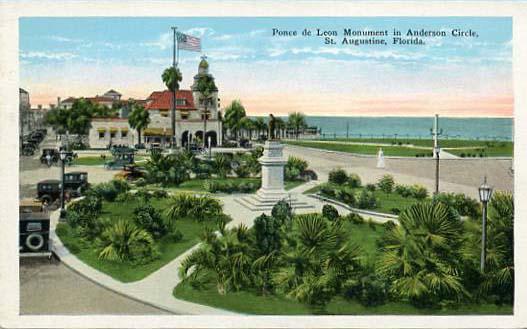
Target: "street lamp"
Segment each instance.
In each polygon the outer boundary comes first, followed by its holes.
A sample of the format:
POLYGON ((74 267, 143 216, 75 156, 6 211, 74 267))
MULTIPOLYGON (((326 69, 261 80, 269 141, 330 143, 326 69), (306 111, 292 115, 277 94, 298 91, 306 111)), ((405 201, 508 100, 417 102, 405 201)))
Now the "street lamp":
POLYGON ((64 189, 65 163, 67 156, 68 151, 62 150, 61 150, 59 154, 60 155, 61 165, 61 182, 60 203, 60 219, 65 219, 66 213, 65 207, 64 204, 64 189))
POLYGON ((478 188, 480 201, 483 205, 482 218, 482 241, 481 250, 480 269, 483 274, 485 269, 486 251, 486 237, 487 207, 488 203, 491 198, 493 190, 487 183, 487 179, 485 175, 483 184, 478 188))

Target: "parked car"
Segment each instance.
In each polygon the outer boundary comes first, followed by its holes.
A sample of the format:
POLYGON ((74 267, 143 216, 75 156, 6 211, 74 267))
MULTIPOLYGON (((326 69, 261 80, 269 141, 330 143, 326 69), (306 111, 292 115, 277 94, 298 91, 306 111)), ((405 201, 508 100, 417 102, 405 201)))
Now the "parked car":
POLYGON ((42 149, 42 153, 40 157, 40 160, 41 164, 45 164, 49 166, 58 162, 60 159, 59 151, 57 149, 47 148, 46 149, 42 149), (48 160, 48 154, 49 156, 49 163, 48 160))
POLYGON ((89 186, 88 179, 88 173, 83 171, 76 171, 72 172, 65 173, 64 178, 65 190, 69 191, 71 196, 76 197, 81 196, 89 186))
MULTIPOLYGON (((67 198, 81 196, 89 186, 88 179, 88 173, 77 171, 73 172, 65 173, 64 178, 64 188, 67 198)), ((61 186, 61 181, 56 179, 41 180, 37 185, 37 198, 44 203, 51 204, 60 198, 61 186)))
POLYGON ((61 190, 60 185, 60 180, 52 179, 47 179, 49 180, 44 180, 37 183, 37 197, 42 203, 51 204, 60 198, 60 194, 61 190))
POLYGON ((32 143, 27 142, 23 142, 21 150, 21 154, 25 156, 32 156, 35 154, 36 146, 32 143))

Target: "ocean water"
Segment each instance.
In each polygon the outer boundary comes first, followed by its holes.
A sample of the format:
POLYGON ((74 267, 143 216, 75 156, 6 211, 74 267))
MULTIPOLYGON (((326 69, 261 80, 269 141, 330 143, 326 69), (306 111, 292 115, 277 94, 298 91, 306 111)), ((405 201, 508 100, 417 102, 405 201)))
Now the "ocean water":
MULTIPOLYGON (((355 138, 391 137, 412 138, 430 138, 431 134, 431 129, 434 123, 434 117, 348 117, 326 116, 307 116, 306 120, 309 126, 315 126, 319 128, 322 136, 328 138, 349 136, 355 138)), ((443 130, 442 138, 461 139, 506 140, 512 140, 513 132, 513 118, 463 118, 439 117, 439 128, 443 130)))

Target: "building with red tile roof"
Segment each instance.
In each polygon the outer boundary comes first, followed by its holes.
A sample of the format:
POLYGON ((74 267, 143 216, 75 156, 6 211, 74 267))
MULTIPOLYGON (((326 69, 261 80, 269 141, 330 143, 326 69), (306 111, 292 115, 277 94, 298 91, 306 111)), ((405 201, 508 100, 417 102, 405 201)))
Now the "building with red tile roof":
MULTIPOLYGON (((218 90, 212 90, 211 99, 206 108, 200 93, 197 89, 197 82, 201 76, 205 75, 213 79, 212 75, 208 71, 208 63, 202 58, 198 68, 198 73, 194 78, 194 82, 190 90, 177 90, 176 95, 176 139, 178 145, 186 145, 190 143, 202 144, 205 138, 207 146, 209 139, 212 146, 221 145, 222 141, 222 127, 221 112, 219 108, 218 90)), ((119 144, 134 145, 138 143, 149 144, 153 143, 166 144, 170 142, 172 134, 171 113, 173 101, 173 93, 167 89, 160 91, 153 91, 144 101, 136 102, 143 106, 149 112, 150 122, 147 128, 142 131, 142 141, 137 140, 138 135, 136 130, 129 127, 127 120, 105 120, 97 119, 92 120, 92 127, 89 138, 91 147, 105 147, 110 144, 119 144)), ((107 94, 90 98, 94 102, 107 102, 107 94)))

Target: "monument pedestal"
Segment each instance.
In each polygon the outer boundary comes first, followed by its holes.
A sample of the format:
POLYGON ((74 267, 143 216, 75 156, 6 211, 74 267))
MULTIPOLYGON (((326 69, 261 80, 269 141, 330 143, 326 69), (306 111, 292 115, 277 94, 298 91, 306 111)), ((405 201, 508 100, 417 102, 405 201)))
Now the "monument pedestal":
POLYGON ((271 210, 276 203, 281 200, 285 200, 290 204, 292 208, 309 208, 313 207, 306 202, 300 201, 285 190, 284 185, 284 167, 287 161, 283 155, 283 145, 278 141, 265 141, 263 156, 259 160, 261 167, 261 171, 262 181, 261 188, 257 191, 255 195, 237 199, 240 204, 252 210, 259 211, 271 210))

